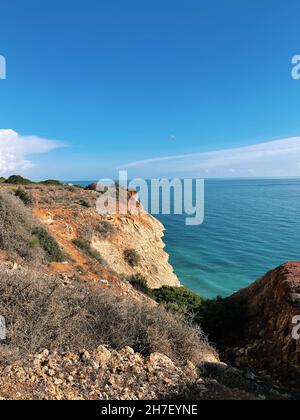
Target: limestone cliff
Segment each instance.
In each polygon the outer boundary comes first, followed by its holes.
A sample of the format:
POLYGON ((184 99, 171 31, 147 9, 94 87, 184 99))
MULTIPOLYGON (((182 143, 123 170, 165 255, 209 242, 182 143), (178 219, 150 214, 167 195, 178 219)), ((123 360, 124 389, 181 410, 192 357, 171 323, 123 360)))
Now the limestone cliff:
MULTIPOLYGON (((139 275, 144 277, 150 288, 158 288, 164 285, 175 286, 181 285, 169 262, 169 255, 164 251, 165 245, 163 241, 164 227, 160 222, 147 213, 139 206, 127 214, 118 214, 103 216, 97 213, 96 202, 100 193, 73 186, 58 187, 52 186, 30 185, 25 188, 26 192, 33 197, 33 214, 47 229, 60 245, 66 257, 66 261, 62 263, 53 263, 47 268, 53 274, 59 274, 69 278, 81 276, 85 280, 92 280, 116 288, 120 294, 132 292, 126 280, 129 276, 139 275), (125 255, 128 250, 134 252, 138 257, 136 264, 131 264, 126 261, 125 255)), ((16 188, 9 186, 1 186, 6 189, 11 190, 16 188)))
POLYGON ((140 273, 147 278, 149 288, 158 288, 163 285, 176 286, 180 286, 179 280, 174 273, 172 266, 169 263, 169 256, 164 250, 165 245, 162 239, 163 237, 164 227, 159 221, 148 214, 144 213, 139 215, 131 216, 111 216, 105 219, 111 222, 118 232, 109 239, 105 239, 94 236, 92 242, 93 248, 100 252, 109 265, 120 275, 132 275, 140 273), (135 267, 131 267, 124 259, 124 252, 128 249, 134 249, 140 257, 139 264, 135 267))

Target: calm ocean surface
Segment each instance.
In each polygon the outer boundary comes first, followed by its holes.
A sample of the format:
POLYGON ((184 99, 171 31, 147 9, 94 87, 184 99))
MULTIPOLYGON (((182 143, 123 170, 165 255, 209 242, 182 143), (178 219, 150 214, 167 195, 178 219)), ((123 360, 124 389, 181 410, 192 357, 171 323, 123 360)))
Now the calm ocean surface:
POLYGON ((203 225, 191 227, 184 224, 184 216, 156 216, 166 227, 165 237, 166 249, 170 256, 170 260, 182 284, 205 297, 226 296, 239 289, 246 286, 265 273, 288 260, 300 260, 300 179, 293 180, 207 180, 205 184, 205 221, 203 225))

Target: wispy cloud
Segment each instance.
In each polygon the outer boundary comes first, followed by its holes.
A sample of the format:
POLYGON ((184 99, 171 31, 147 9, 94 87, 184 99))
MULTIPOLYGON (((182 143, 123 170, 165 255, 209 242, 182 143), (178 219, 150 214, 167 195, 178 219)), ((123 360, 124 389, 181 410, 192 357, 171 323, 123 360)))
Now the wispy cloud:
POLYGON ((214 178, 219 177, 271 177, 300 176, 300 137, 293 137, 249 146, 231 149, 226 149, 210 152, 182 155, 161 157, 131 162, 122 166, 122 168, 143 176, 173 176, 210 177, 214 178))
POLYGON ((62 144, 56 141, 46 139, 35 136, 23 136, 12 130, 0 129, 0 175, 6 176, 14 172, 22 173, 25 170, 35 165, 33 163, 30 159, 30 156, 37 154, 45 153, 62 146, 62 144))

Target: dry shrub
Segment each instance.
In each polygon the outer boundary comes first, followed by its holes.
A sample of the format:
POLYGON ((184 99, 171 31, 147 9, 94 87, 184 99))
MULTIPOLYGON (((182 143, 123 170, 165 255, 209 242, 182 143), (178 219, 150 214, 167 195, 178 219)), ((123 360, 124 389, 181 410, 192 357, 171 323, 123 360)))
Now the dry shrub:
POLYGON ((140 274, 138 274, 140 273, 129 276, 128 276, 126 280, 137 290, 143 293, 152 297, 152 290, 148 287, 148 283, 146 278, 140 274))
POLYGON ((13 354, 15 358, 25 357, 30 354, 44 349, 64 351, 79 351, 84 348, 91 351, 99 345, 104 344, 117 349, 129 346, 145 355, 158 351, 165 354, 181 365, 188 359, 200 364, 204 355, 213 351, 200 330, 190 325, 181 317, 167 312, 161 307, 154 307, 115 297, 111 294, 76 281, 70 286, 65 286, 62 281, 48 278, 37 278, 31 274, 14 272, 10 274, 0 271, 0 314, 6 318, 8 329, 8 338, 4 344, 0 345, 0 356, 2 360, 13 354))
POLYGON ((135 266, 139 265, 141 258, 137 251, 134 249, 128 249, 124 251, 124 258, 127 263, 132 267, 137 267, 135 266))
POLYGON ((7 192, 1 191, 0 194, 0 249, 16 253, 22 257, 31 260, 38 258, 41 258, 41 252, 42 252, 33 240, 32 233, 33 228, 37 225, 37 221, 34 218, 30 210, 18 198, 7 192))
POLYGON ((96 231, 102 239, 108 239, 114 234, 118 231, 117 230, 110 222, 103 220, 102 222, 101 220, 96 228, 96 231))

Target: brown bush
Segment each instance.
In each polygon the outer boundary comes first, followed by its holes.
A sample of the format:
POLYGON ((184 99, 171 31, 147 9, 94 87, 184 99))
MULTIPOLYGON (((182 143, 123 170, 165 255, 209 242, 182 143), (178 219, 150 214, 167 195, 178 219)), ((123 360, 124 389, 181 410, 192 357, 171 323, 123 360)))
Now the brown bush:
POLYGON ((29 273, 9 273, 0 271, 0 314, 6 318, 8 330, 8 337, 5 343, 0 345, 0 356, 2 360, 13 354, 15 358, 25 357, 43 349, 78 352, 84 348, 92 352, 100 343, 118 349, 128 345, 145 355, 158 351, 164 353, 177 363, 185 363, 187 359, 200 363, 205 353, 212 351, 201 331, 192 326, 179 316, 166 312, 162 307, 152 307, 116 297, 106 291, 99 290, 75 281, 68 288, 59 279, 39 278, 29 273))

